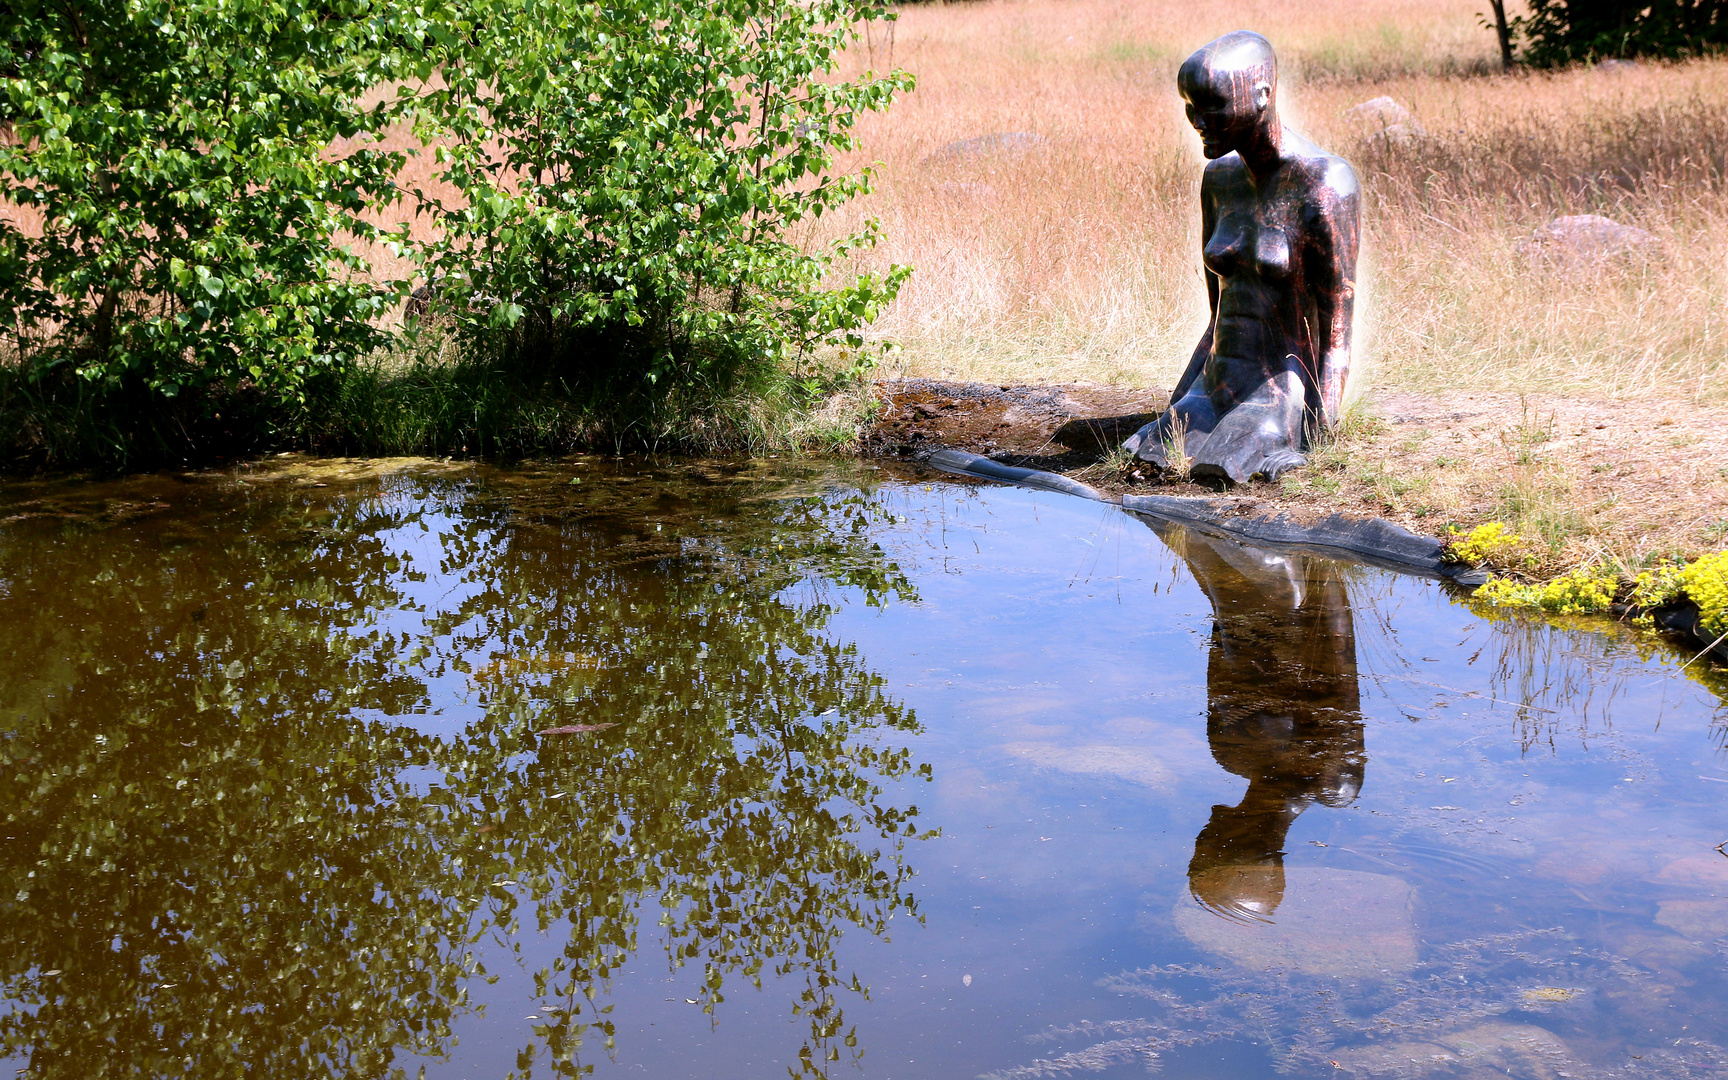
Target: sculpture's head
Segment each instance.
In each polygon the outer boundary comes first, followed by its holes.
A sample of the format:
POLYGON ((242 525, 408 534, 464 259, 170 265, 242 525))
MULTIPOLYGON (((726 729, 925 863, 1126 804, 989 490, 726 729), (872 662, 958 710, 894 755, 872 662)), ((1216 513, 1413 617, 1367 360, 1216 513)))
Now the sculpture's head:
POLYGON ((1240 149, 1263 132, 1276 141, 1278 120, 1275 103, 1277 80, 1276 58, 1270 43, 1259 34, 1246 31, 1228 33, 1201 48, 1186 60, 1178 72, 1178 89, 1186 103, 1187 117, 1201 137, 1206 158, 1215 159, 1240 149))

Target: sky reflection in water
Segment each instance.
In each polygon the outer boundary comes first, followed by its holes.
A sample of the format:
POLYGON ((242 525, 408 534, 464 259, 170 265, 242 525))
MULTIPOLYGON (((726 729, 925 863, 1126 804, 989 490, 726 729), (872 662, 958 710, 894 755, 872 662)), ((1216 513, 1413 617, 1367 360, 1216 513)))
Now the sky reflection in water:
POLYGON ((617 465, 593 461, 522 469, 337 467, 99 485, 13 485, 0 492, 0 684, 7 882, 0 883, 0 1036, 34 1076, 192 1076, 557 1075, 922 1077, 1163 1074, 1171 1076, 1693 1076, 1728 1068, 1722 941, 1728 947, 1728 835, 1717 679, 1639 634, 1480 618, 1433 584, 1306 556, 1255 551, 1062 497, 899 477, 858 464, 617 465))

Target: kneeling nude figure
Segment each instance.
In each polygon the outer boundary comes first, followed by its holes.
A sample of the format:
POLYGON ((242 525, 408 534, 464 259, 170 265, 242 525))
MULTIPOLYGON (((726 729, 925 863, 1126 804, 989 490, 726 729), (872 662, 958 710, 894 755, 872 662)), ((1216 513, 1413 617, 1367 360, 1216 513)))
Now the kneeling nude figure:
POLYGON ((1276 108, 1276 60, 1270 44, 1258 34, 1235 31, 1205 46, 1182 64, 1177 80, 1188 118, 1201 137, 1207 162, 1201 186, 1203 256, 1212 318, 1172 396, 1170 408, 1124 443, 1125 450, 1163 470, 1185 457, 1196 480, 1238 484, 1258 475, 1270 480, 1307 462, 1303 452, 1316 432, 1339 419, 1350 356, 1360 203, 1357 179, 1347 163, 1282 126, 1276 108))

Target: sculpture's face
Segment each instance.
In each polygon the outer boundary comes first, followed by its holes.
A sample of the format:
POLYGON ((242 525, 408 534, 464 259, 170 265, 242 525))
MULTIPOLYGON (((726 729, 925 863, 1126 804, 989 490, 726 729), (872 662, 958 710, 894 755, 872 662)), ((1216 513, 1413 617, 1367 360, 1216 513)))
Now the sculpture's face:
POLYGON ((1259 124, 1271 97, 1270 87, 1264 82, 1244 85, 1246 81, 1207 79, 1183 84, 1181 90, 1188 120, 1201 137, 1205 158, 1216 159, 1240 148, 1259 124))

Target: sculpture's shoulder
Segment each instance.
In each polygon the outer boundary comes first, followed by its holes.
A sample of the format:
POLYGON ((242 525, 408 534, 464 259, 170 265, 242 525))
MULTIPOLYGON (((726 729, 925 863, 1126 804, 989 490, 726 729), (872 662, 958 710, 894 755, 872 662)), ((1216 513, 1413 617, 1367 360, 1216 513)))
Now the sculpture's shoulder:
POLYGON ((1358 179, 1353 169, 1344 158, 1325 152, 1320 184, 1339 198, 1352 199, 1359 196, 1360 190, 1358 179))
POLYGON ((1247 168, 1240 155, 1234 151, 1207 162, 1203 171, 1202 190, 1224 190, 1248 184, 1247 168))
POLYGON ((1293 165, 1302 178, 1304 184, 1320 201, 1347 201, 1359 197, 1360 189, 1356 174, 1347 160, 1304 141, 1288 159, 1287 167, 1293 165))

